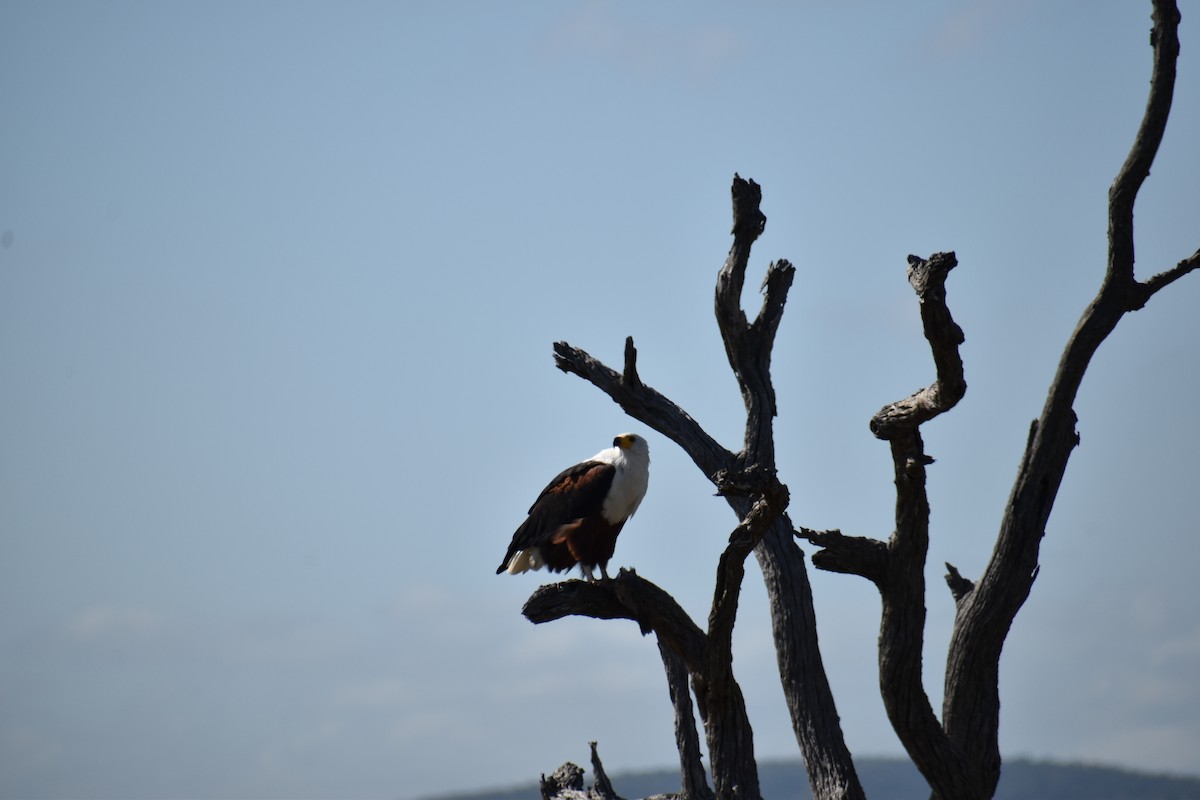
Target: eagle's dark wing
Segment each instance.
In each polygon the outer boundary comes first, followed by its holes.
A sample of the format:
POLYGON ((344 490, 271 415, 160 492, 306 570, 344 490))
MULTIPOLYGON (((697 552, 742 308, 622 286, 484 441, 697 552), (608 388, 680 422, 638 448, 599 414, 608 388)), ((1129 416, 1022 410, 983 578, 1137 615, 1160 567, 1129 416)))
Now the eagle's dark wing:
POLYGON ((506 570, 511 559, 518 552, 532 547, 547 545, 560 527, 585 517, 599 516, 616 471, 613 465, 597 461, 585 461, 563 471, 548 484, 530 508, 526 519, 516 531, 503 560, 497 570, 497 575, 506 570))

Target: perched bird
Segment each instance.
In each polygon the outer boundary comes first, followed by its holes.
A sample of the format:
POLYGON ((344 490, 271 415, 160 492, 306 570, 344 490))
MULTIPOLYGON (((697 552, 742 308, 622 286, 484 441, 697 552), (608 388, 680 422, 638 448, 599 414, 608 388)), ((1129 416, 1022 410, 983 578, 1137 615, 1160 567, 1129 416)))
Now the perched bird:
POLYGON ((594 581, 593 568, 598 566, 604 579, 608 578, 606 566, 614 552, 616 540, 624 524, 636 511, 647 490, 649 465, 648 443, 637 434, 627 433, 614 437, 613 447, 601 451, 592 457, 561 472, 544 489, 529 510, 527 518, 516 531, 497 572, 515 574, 544 567, 553 572, 568 571, 577 564, 588 581, 594 581))

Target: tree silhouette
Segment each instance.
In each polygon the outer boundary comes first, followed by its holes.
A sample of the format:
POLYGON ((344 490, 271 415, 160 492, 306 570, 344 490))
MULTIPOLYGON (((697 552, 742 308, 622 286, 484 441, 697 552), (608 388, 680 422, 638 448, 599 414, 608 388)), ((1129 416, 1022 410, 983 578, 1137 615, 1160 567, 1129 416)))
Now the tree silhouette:
MULTIPOLYGON (((1109 192, 1107 264, 1098 293, 1084 311, 1063 352, 1040 416, 1033 422, 991 557, 979 580, 973 582, 948 563, 946 581, 957 607, 946 663, 943 706, 939 718, 924 688, 921 671, 925 623, 925 568, 929 543, 929 508, 922 424, 953 408, 967 390, 958 346, 965 340, 946 303, 946 279, 958 262, 953 252, 908 257, 907 271, 936 369, 936 381, 911 396, 884 406, 871 421, 871 432, 890 446, 896 487, 895 528, 887 540, 814 530, 793 523, 788 513, 788 490, 777 476, 773 424, 777 406, 770 371, 772 347, 795 271, 787 260, 769 264, 763 283, 763 303, 752 321, 740 307, 752 245, 765 228, 759 185, 735 175, 733 182, 733 244, 716 281, 715 312, 729 364, 739 383, 746 411, 744 439, 736 453, 716 442, 680 406, 641 381, 633 339, 626 339, 623 369, 618 372, 563 341, 553 345, 557 367, 591 382, 635 418, 682 447, 740 519, 716 567, 714 595, 706 628, 699 627, 667 592, 628 569, 599 584, 570 581, 543 586, 530 597, 522 612, 538 624, 570 615, 630 619, 657 637, 674 705, 684 798, 756 799, 760 796, 750 723, 732 668, 731 642, 746 557, 755 553, 767 591, 781 683, 815 798, 865 798, 846 744, 819 650, 811 591, 799 537, 818 547, 811 560, 815 568, 863 577, 876 585, 882 600, 878 658, 881 693, 892 726, 937 799, 982 800, 993 796, 1000 776, 999 725, 999 661, 1005 639, 1037 576, 1039 548, 1054 501, 1078 437, 1073 403, 1091 358, 1126 313, 1141 309, 1155 293, 1200 266, 1200 251, 1142 282, 1134 274, 1133 206, 1163 137, 1173 96, 1180 15, 1174 0, 1153 0, 1153 71, 1146 110, 1134 143, 1109 192), (690 697, 694 696, 709 752, 713 787, 708 788, 690 697)), ((597 793, 612 794, 606 778, 597 793)))

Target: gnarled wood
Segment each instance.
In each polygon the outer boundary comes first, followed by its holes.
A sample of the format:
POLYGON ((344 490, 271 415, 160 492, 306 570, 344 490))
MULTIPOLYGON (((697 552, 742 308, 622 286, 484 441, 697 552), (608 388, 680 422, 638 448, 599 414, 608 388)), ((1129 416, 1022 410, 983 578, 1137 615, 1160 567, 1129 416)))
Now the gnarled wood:
MULTIPOLYGON (((645 384, 636 371, 636 350, 627 338, 624 369, 619 373, 563 341, 554 345, 556 366, 585 378, 606 393, 630 415, 668 437, 688 453, 744 523, 750 518, 757 502, 780 485, 777 480, 772 422, 777 408, 770 372, 771 352, 795 269, 786 261, 771 263, 763 282, 763 304, 752 322, 741 309, 741 294, 752 246, 766 224, 760 206, 762 189, 754 182, 735 175, 732 188, 734 242, 718 275, 715 297, 716 315, 729 362, 739 384, 747 414, 743 447, 736 455, 718 444, 680 407, 645 384)), ((755 540, 755 550, 768 592, 781 679, 797 740, 808 767, 812 791, 819 800, 852 800, 864 796, 842 734, 839 717, 820 655, 811 591, 802 553, 794 542, 791 523, 779 514, 755 540)), ((724 561, 718 572, 727 587, 740 586, 741 572, 727 570, 732 561, 724 561)), ((742 751, 729 756, 742 763, 753 758, 746 746, 752 740, 748 732, 737 736, 742 751)), ((736 597, 736 592, 724 595, 719 584, 711 624, 723 618, 717 613, 721 597, 736 597)), ((725 741, 708 731, 710 746, 725 741)), ((719 777, 715 775, 717 797, 724 796, 719 777)), ((737 717, 738 708, 729 708, 725 717, 737 717)), ((702 717, 706 709, 698 691, 702 717)))
POLYGON ((1143 124, 1109 194, 1109 255, 1102 286, 1066 345, 1040 417, 1033 422, 991 559, 976 583, 948 564, 946 579, 957 609, 947 661, 941 721, 930 704, 921 676, 925 615, 925 569, 930 531, 925 469, 934 461, 925 453, 920 426, 954 407, 967 390, 959 350, 964 337, 946 305, 945 280, 957 263, 953 252, 908 258, 908 278, 920 301, 921 318, 936 368, 936 380, 912 396, 886 405, 871 419, 871 431, 889 444, 896 488, 895 529, 886 541, 794 526, 786 513, 787 491, 776 476, 773 419, 777 410, 770 369, 774 341, 795 270, 786 260, 770 264, 763 282, 763 304, 752 322, 740 307, 751 248, 765 226, 759 185, 735 176, 733 186, 733 244, 716 280, 715 311, 729 364, 738 382, 747 414, 742 448, 735 453, 716 442, 683 409, 645 384, 637 371, 637 348, 627 339, 620 373, 564 342, 554 343, 556 366, 592 382, 635 418, 677 443, 715 485, 740 520, 720 561, 707 632, 700 629, 664 591, 627 570, 600 585, 571 581, 540 588, 525 605, 526 616, 539 623, 571 614, 631 619, 658 637, 675 710, 685 796, 705 800, 711 795, 704 778, 682 670, 689 674, 712 757, 715 797, 757 800, 758 790, 751 733, 739 687, 733 677, 730 645, 747 553, 756 552, 768 593, 781 682, 815 798, 863 798, 820 658, 811 591, 797 536, 819 547, 812 560, 818 568, 865 577, 878 587, 882 601, 879 655, 880 688, 891 724, 938 799, 984 800, 994 794, 1000 771, 998 663, 1005 638, 1036 577, 1040 541, 1077 436, 1072 405, 1092 356, 1126 313, 1142 308, 1154 294, 1200 266, 1200 250, 1142 283, 1134 275, 1133 204, 1161 143, 1174 91, 1179 15, 1174 0, 1154 0, 1154 70, 1143 124))
POLYGON ((713 800, 714 796, 706 777, 689 689, 689 674, 679 655, 659 638, 659 646, 675 717, 676 744, 681 766, 681 783, 680 800, 713 800))
MULTIPOLYGON (((574 614, 607 619, 624 618, 636 621, 644 633, 655 632, 661 649, 680 659, 689 671, 705 729, 717 798, 759 800, 757 766, 753 754, 753 738, 742 695, 732 673, 730 652, 714 652, 709 639, 665 591, 628 569, 622 569, 614 579, 599 582, 569 581, 539 587, 522 610, 531 622, 543 623, 574 614)), ((698 790, 694 777, 688 777, 694 758, 681 752, 685 782, 691 781, 693 790, 698 790)), ((738 529, 753 539, 758 534, 751 526, 769 524, 773 518, 765 517, 738 529)), ((663 656, 673 693, 679 684, 670 680, 672 662, 663 656)), ((750 548, 740 541, 729 549, 741 549, 743 561, 750 548)), ((723 557, 722 570, 734 570, 723 557)))
POLYGON ((994 552, 977 584, 960 595, 947 661, 942 721, 949 737, 982 777, 981 797, 991 797, 999 778, 1001 760, 998 743, 999 711, 999 659, 1006 636, 1037 575, 1040 543, 1071 454, 1079 440, 1073 403, 1093 355, 1127 312, 1140 309, 1153 294, 1200 265, 1200 252, 1142 284, 1134 278, 1133 204, 1158 151, 1171 105, 1179 50, 1178 29, 1180 16, 1174 0, 1155 0, 1151 41, 1154 51, 1151 85, 1144 117, 1128 156, 1109 192, 1109 258, 1099 293, 1084 312, 1063 353, 1040 417, 1035 421, 1001 524, 994 552))

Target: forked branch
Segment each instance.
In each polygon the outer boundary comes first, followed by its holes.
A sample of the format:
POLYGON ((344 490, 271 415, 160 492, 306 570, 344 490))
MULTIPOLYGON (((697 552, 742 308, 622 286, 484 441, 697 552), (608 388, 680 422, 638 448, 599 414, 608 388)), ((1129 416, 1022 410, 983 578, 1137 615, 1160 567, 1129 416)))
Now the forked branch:
MULTIPOLYGON (((733 186, 733 244, 717 278, 715 310, 727 356, 747 409, 744 442, 736 453, 720 445, 677 405, 642 382, 632 339, 627 339, 620 373, 564 342, 554 344, 556 366, 591 381, 631 415, 684 448, 734 510, 740 522, 720 562, 708 632, 701 631, 666 593, 627 570, 603 584, 568 582, 540 588, 525 606, 530 620, 545 621, 572 614, 636 620, 645 632, 656 631, 675 705, 686 794, 700 799, 706 795, 694 729, 688 734, 685 718, 692 713, 681 692, 680 664, 689 672, 713 753, 734 770, 753 768, 753 752, 739 688, 732 678, 728 648, 748 551, 755 550, 768 591, 781 680, 814 795, 819 799, 864 797, 841 731, 818 648, 811 592, 796 535, 821 548, 812 559, 818 568, 863 576, 878 586, 882 600, 879 660, 881 689, 889 719, 939 800, 982 800, 993 795, 1000 773, 998 663, 1004 640, 1037 575, 1039 544, 1072 450, 1078 443, 1073 403, 1092 356, 1126 313, 1142 308, 1155 293, 1200 267, 1200 250, 1141 283, 1134 273, 1133 206, 1162 142, 1174 92, 1180 15, 1174 0, 1154 0, 1153 71, 1145 115, 1128 156, 1109 191, 1109 255, 1102 285, 1066 345, 1040 417, 1034 420, 992 556, 979 582, 971 582, 948 563, 946 581, 956 603, 956 620, 947 660, 942 720, 938 721, 923 687, 921 669, 925 615, 924 569, 929 545, 929 511, 925 470, 933 461, 925 452, 920 427, 960 401, 966 389, 959 349, 964 339, 945 302, 945 279, 956 263, 953 252, 909 259, 908 277, 920 301, 922 321, 934 361, 937 379, 916 394, 886 406, 871 420, 871 431, 890 445, 896 488, 895 530, 887 541, 793 527, 785 512, 787 491, 777 480, 772 422, 777 406, 770 373, 771 353, 795 270, 786 260, 771 264, 762 283, 763 304, 752 322, 741 309, 750 250, 766 225, 760 186, 735 175, 733 186)), ((717 797, 757 796, 757 775, 738 786, 739 773, 715 774, 717 797)))
POLYGON ((562 341, 553 344, 555 365, 562 371, 578 375, 591 383, 605 393, 630 416, 657 431, 681 447, 710 479, 721 471, 729 469, 733 461, 733 454, 719 444, 688 414, 679 406, 643 382, 637 373, 635 348, 631 337, 626 338, 624 371, 619 373, 593 357, 585 351, 562 341))
MULTIPOLYGON (((735 375, 747 409, 744 443, 736 454, 716 443, 682 408, 645 384, 638 373, 636 350, 627 338, 622 372, 617 372, 564 341, 554 344, 556 366, 585 378, 610 396, 626 413, 666 436, 687 452, 733 509, 742 525, 754 528, 748 539, 738 535, 720 566, 710 626, 724 642, 733 626, 747 545, 756 551, 770 598, 781 678, 799 744, 809 769, 810 781, 815 797, 855 800, 864 796, 842 736, 839 719, 819 652, 811 594, 802 554, 791 537, 791 524, 771 496, 786 499, 786 489, 777 481, 772 423, 777 408, 770 373, 771 352, 795 269, 785 260, 771 264, 762 284, 763 304, 752 323, 741 309, 741 296, 751 248, 767 222, 760 208, 761 187, 736 175, 733 183, 733 245, 716 281, 716 316, 732 370, 735 375)), ((710 641, 710 657, 716 658, 697 682, 694 663, 686 656, 716 767, 715 741, 727 749, 725 763, 754 764, 749 725, 713 739, 713 704, 727 704, 719 718, 734 719, 745 713, 737 683, 723 680, 728 667, 710 641)), ((593 616, 623 616, 591 591, 546 588, 529 601, 536 609, 566 600, 586 603, 593 616)), ((725 776, 715 776, 717 797, 727 796, 737 783, 723 783, 725 776)), ((742 779, 738 793, 757 792, 757 776, 742 779)))
POLYGON ((980 777, 983 798, 992 796, 999 778, 999 658, 1013 619, 1027 598, 1037 574, 1040 544, 1070 457, 1079 440, 1073 404, 1093 355, 1126 313, 1143 307, 1150 296, 1200 266, 1200 252, 1192 255, 1169 270, 1140 283, 1135 278, 1133 211, 1135 199, 1158 153, 1172 103, 1179 50, 1178 27, 1180 16, 1174 0, 1153 0, 1153 66, 1146 110, 1131 149, 1109 192, 1107 265, 1099 292, 1084 311, 1063 352, 1040 416, 1031 426, 1030 435, 1003 518, 993 553, 980 579, 973 587, 951 575, 951 586, 957 601, 957 613, 948 654, 943 709, 943 725, 948 735, 980 777))

